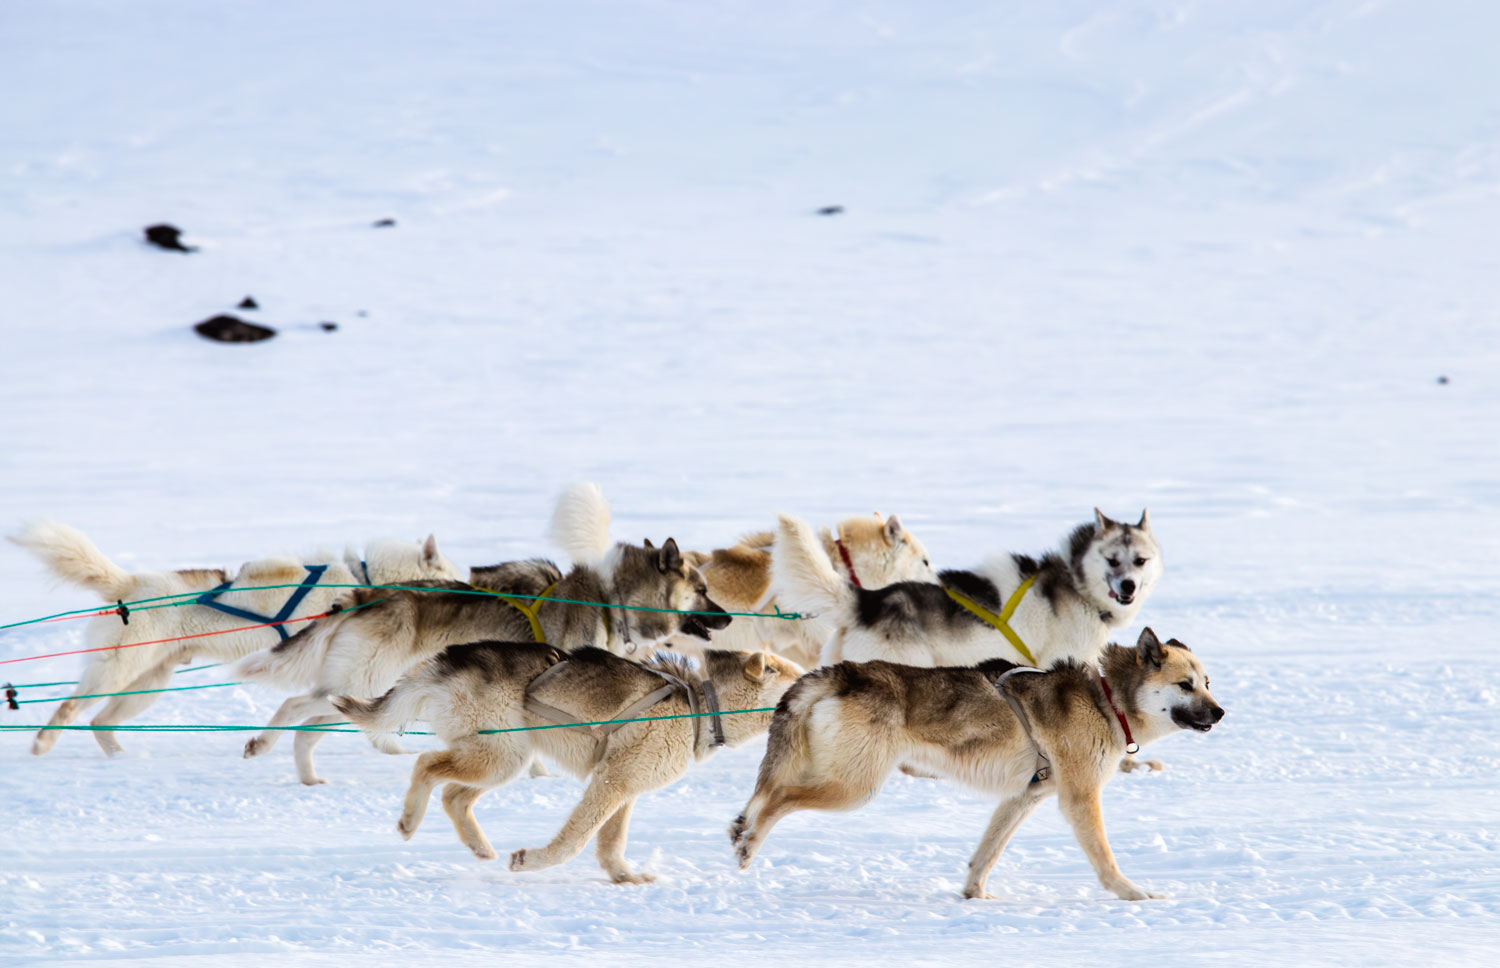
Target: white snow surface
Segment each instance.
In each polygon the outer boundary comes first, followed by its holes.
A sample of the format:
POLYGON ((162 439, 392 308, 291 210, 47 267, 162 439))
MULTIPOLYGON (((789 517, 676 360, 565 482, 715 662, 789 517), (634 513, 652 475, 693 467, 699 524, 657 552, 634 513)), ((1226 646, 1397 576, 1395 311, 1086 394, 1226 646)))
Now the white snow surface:
MULTIPOLYGON (((0 732, 0 955, 6 963, 345 964, 363 953, 393 964, 881 963, 900 964, 1491 964, 1500 938, 1500 433, 1495 226, 1500 223, 1500 6, 1480 0, 1103 0, 1041 4, 834 2, 593 3, 6 0, 0 22, 0 525, 46 514, 81 528, 128 569, 198 566, 435 530, 449 557, 470 565, 542 553, 552 499, 568 482, 598 480, 614 505, 616 536, 715 548, 789 510, 822 522, 873 509, 899 513, 944 567, 972 566, 994 550, 1044 551, 1097 506, 1125 518, 1150 505, 1167 572, 1140 619, 1198 650, 1229 715, 1211 734, 1175 736, 1152 749, 1168 771, 1118 777, 1105 792, 1106 823, 1124 872, 1170 899, 1126 904, 1104 893, 1051 805, 1023 827, 990 882, 1000 901, 962 901, 964 869, 992 805, 955 785, 896 776, 864 810, 784 820, 748 873, 735 871, 724 830, 752 787, 759 745, 723 753, 637 806, 629 856, 660 879, 642 887, 609 885, 591 856, 526 876, 472 859, 437 808, 409 844, 393 830, 411 759, 379 755, 356 735, 322 743, 323 787, 296 784, 288 746, 246 763, 240 734, 128 735, 116 761, 78 732, 35 759, 27 732, 0 732), (252 293, 279 337, 256 345, 215 345, 189 329, 252 293), (175 222, 201 250, 185 256, 145 246, 141 226, 175 222)), ((578 797, 577 782, 520 780, 480 801, 479 819, 500 851, 546 842, 578 797)), ((32 558, 0 545, 0 623, 94 604, 87 592, 51 587, 32 558)), ((143 721, 261 724, 282 698, 260 686, 168 696, 143 721)), ((77 621, 0 632, 3 660, 82 647, 77 621)), ((73 657, 0 666, 0 681, 74 679, 73 657)), ((51 707, 30 705, 0 723, 40 722, 51 707)))

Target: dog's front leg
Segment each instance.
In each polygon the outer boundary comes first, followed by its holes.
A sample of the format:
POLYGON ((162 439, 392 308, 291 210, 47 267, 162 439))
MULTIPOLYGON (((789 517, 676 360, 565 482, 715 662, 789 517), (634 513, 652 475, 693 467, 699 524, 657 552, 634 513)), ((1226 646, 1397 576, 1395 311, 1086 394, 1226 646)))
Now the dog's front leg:
MULTIPOLYGON (((314 746, 324 738, 324 730, 309 728, 297 731, 294 740, 294 758, 299 779, 304 785, 316 785, 328 782, 317 776, 312 755, 314 746)), ((311 717, 301 724, 305 727, 314 727, 343 721, 343 717, 335 714, 311 717)))
POLYGON ((1047 794, 1038 790, 1044 784, 1035 784, 1019 795, 1001 803, 994 813, 980 842, 969 863, 969 872, 963 895, 969 899, 994 899, 986 890, 987 877, 1014 833, 1047 794))
POLYGON ((592 779, 581 800, 559 832, 547 846, 542 848, 525 848, 512 852, 509 869, 516 872, 541 870, 567 861, 578 855, 604 823, 636 796, 636 791, 628 789, 620 776, 611 776, 605 763, 592 779))
POLYGON ((1130 881, 1119 869, 1107 839, 1102 816, 1099 784, 1095 776, 1082 776, 1070 777, 1064 766, 1059 784, 1059 806, 1073 828, 1077 840, 1087 856, 1102 885, 1122 899, 1135 901, 1162 897, 1165 895, 1149 892, 1130 881))
POLYGON ((331 712, 332 708, 327 700, 315 695, 302 695, 289 698, 280 706, 263 732, 247 741, 244 748, 243 757, 248 759, 270 751, 278 741, 284 728, 291 726, 312 715, 331 712))
POLYGON ((635 884, 648 883, 655 880, 655 875, 634 872, 625 860, 624 854, 628 837, 628 828, 634 803, 632 799, 624 803, 601 827, 596 838, 596 850, 600 864, 615 883, 630 883, 635 884))

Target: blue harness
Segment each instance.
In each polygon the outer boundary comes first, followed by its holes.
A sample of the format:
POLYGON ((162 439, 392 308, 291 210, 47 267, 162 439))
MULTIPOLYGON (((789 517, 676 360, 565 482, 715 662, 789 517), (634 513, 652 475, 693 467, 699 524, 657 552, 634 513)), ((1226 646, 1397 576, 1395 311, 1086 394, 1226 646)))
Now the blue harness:
POLYGON ((290 637, 281 623, 290 617, 313 587, 317 585, 329 565, 303 565, 308 575, 298 587, 294 589, 276 616, 267 616, 218 602, 217 596, 231 589, 232 581, 228 581, 195 599, 195 603, 217 610, 236 617, 267 625, 275 630, 283 642, 290 637))

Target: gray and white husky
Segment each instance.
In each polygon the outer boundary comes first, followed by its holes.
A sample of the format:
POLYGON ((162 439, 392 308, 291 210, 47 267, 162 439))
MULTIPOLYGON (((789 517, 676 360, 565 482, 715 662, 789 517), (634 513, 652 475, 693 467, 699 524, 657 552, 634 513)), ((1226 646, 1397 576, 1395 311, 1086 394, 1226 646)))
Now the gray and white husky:
POLYGON ((772 558, 773 579, 787 607, 829 617, 838 628, 825 647, 820 663, 883 660, 914 666, 972 666, 994 657, 1046 669, 1066 659, 1088 664, 1096 662, 1112 630, 1130 624, 1161 575, 1161 558, 1146 511, 1135 525, 1116 522, 1095 509, 1095 521, 1078 526, 1056 551, 1037 558, 1020 554, 998 554, 973 571, 943 570, 938 583, 902 582, 875 589, 858 589, 833 569, 812 528, 799 518, 782 515, 772 558), (995 624, 1011 605, 1012 611, 1004 622, 1022 645, 1018 646, 995 624))

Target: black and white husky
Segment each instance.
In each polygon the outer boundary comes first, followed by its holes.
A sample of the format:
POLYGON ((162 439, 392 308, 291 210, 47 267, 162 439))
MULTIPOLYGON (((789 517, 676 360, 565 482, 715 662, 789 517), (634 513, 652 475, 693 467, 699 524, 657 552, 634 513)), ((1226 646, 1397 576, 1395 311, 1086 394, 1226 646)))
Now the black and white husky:
POLYGON ((946 570, 939 573, 939 583, 902 582, 875 589, 856 588, 832 567, 813 529, 799 518, 782 515, 772 556, 773 578, 788 608, 829 616, 838 629, 825 647, 821 663, 882 660, 913 666, 972 666, 994 657, 1045 669, 1067 659, 1089 664, 1096 662, 1112 630, 1129 624, 1161 576, 1161 557, 1145 511, 1136 525, 1115 522, 1096 509, 1094 521, 1077 527, 1056 551, 1037 558, 1019 554, 998 554, 973 571, 946 570))

